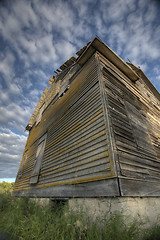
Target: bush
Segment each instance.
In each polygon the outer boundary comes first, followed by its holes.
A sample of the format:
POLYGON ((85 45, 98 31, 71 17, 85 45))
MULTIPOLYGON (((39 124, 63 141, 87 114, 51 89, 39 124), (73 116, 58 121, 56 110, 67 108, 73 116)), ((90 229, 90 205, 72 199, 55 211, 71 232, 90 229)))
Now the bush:
POLYGON ((3 181, 4 182, 0 183, 0 193, 9 192, 13 190, 14 184, 15 183, 10 183, 3 181))

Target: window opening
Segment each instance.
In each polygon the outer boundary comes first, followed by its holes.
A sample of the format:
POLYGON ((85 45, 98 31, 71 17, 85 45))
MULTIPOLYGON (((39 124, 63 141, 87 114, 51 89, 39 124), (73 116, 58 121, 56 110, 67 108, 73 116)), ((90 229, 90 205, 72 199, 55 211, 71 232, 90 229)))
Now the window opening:
POLYGON ((46 141, 47 134, 43 135, 39 140, 39 141, 36 154, 36 158, 35 163, 33 167, 32 174, 31 172, 30 184, 36 184, 38 181, 40 171, 43 158, 45 145, 46 141))
POLYGON ((70 87, 67 87, 64 92, 60 95, 60 98, 65 95, 69 88, 70 87))
POLYGON ((23 155, 21 164, 20 169, 18 174, 18 178, 21 178, 23 174, 24 165, 27 158, 27 154, 28 150, 26 151, 25 151, 24 155, 23 155))
POLYGON ((36 120, 36 125, 38 125, 41 120, 43 111, 44 111, 45 105, 45 103, 42 103, 44 104, 40 107, 36 120))

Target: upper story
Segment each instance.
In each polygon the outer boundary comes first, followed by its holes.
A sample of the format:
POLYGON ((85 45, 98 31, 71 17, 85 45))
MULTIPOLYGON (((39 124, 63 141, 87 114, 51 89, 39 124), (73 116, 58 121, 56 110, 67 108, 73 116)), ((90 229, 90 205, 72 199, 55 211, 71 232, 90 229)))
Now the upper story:
POLYGON ((30 131, 30 130, 38 125, 41 120, 42 116, 47 110, 50 106, 59 100, 66 92, 70 88, 70 84, 86 62, 90 59, 92 55, 96 54, 99 59, 101 64, 101 68, 107 69, 118 74, 121 80, 126 86, 129 89, 143 102, 148 105, 152 106, 154 112, 157 117, 157 121, 159 120, 157 115, 160 109, 160 105, 159 103, 160 97, 159 93, 150 81, 145 75, 142 70, 131 63, 127 63, 121 59, 118 55, 103 42, 97 37, 95 38, 75 54, 79 56, 76 58, 72 57, 68 60, 55 71, 56 76, 51 76, 48 83, 51 86, 48 88, 46 87, 25 129, 30 131))

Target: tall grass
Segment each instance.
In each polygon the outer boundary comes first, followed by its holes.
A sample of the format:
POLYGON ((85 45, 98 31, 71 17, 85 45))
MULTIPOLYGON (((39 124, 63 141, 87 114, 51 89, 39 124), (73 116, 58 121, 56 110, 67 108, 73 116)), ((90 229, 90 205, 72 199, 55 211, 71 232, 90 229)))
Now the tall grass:
POLYGON ((93 221, 88 215, 82 212, 76 214, 68 210, 68 206, 64 204, 58 204, 54 207, 50 206, 46 206, 44 207, 39 205, 27 198, 15 198, 11 196, 11 192, 12 186, 6 188, 0 187, 1 191, 0 196, 0 233, 2 233, 11 239, 15 240, 20 239, 30 240, 34 239, 43 240, 49 240, 51 239, 58 240, 118 240, 147 239, 145 240, 160 239, 155 237, 160 236, 160 228, 156 227, 151 231, 150 229, 145 231, 141 228, 142 223, 135 221, 127 225, 123 221, 122 215, 117 214, 113 214, 112 217, 103 219, 103 224, 101 219, 97 219, 97 221, 93 221))

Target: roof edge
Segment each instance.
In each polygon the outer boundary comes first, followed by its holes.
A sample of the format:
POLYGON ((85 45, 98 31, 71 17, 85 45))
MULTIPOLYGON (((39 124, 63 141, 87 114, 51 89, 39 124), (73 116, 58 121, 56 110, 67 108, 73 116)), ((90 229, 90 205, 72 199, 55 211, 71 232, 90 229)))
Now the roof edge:
POLYGON ((141 69, 132 64, 128 63, 127 63, 120 57, 109 47, 97 36, 95 36, 95 38, 88 44, 87 45, 85 49, 82 53, 77 59, 77 62, 81 65, 85 64, 86 61, 90 58, 93 53, 97 51, 99 52, 111 62, 119 69, 131 80, 134 82, 135 82, 141 78, 144 80, 147 85, 151 90, 157 98, 159 101, 160 99, 160 94, 153 84, 152 83, 147 77, 141 69))
POLYGON ((135 70, 140 77, 140 78, 144 79, 143 80, 149 88, 154 94, 159 101, 160 99, 160 94, 159 92, 149 79, 147 77, 143 71, 142 72, 141 68, 136 66, 132 63, 126 63, 129 65, 135 70))
POLYGON ((120 57, 109 47, 98 37, 96 36, 88 45, 81 55, 77 58, 77 62, 81 65, 84 65, 85 63, 91 56, 95 51, 97 51, 99 52, 111 62, 119 69, 131 80, 135 82, 136 81, 140 78, 139 77, 133 69, 120 57))

